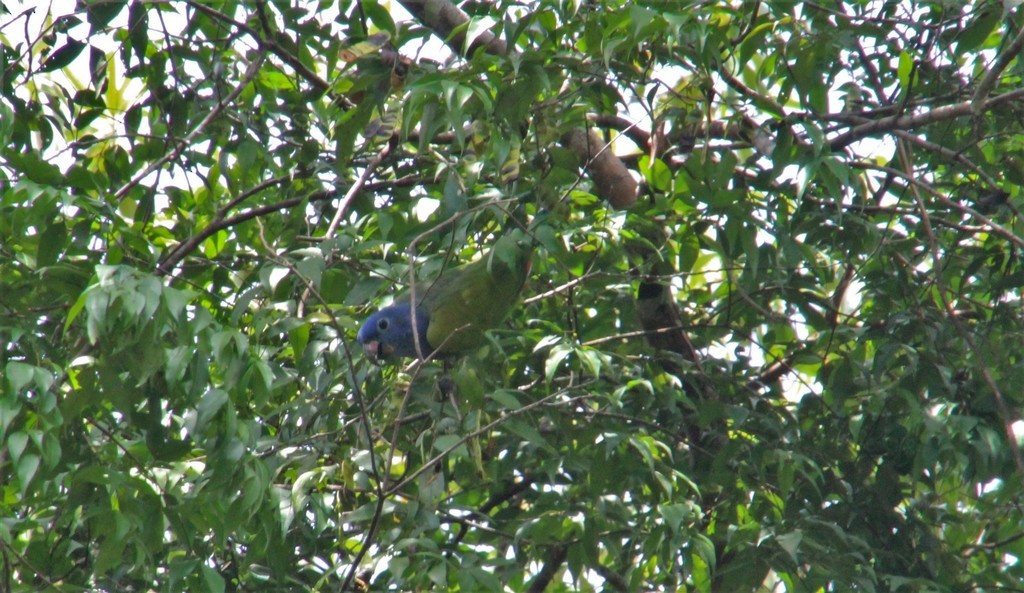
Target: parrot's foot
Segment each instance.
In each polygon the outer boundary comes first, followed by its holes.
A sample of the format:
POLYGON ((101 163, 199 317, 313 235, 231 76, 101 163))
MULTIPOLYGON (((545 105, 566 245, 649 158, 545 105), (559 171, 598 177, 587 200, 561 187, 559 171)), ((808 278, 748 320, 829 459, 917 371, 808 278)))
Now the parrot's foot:
POLYGON ((458 403, 456 397, 458 389, 456 384, 446 372, 438 381, 438 387, 442 396, 442 402, 446 401, 452 404, 455 417, 461 422, 462 417, 459 411, 458 403))
POLYGON ((443 397, 452 397, 457 390, 456 384, 446 372, 438 381, 438 387, 443 397))

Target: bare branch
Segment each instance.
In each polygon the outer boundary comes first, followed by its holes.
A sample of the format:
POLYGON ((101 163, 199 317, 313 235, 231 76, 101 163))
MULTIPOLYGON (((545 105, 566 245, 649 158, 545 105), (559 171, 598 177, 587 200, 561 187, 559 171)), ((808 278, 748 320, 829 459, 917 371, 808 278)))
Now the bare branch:
POLYGON ((232 217, 224 218, 219 216, 201 231, 180 245, 174 250, 157 266, 156 276, 164 276, 170 273, 180 261, 193 251, 205 240, 217 232, 268 213, 293 207, 312 199, 317 199, 318 194, 328 194, 332 192, 317 192, 309 196, 300 196, 291 198, 272 204, 248 210, 232 217))
POLYGON ((239 95, 252 81, 256 76, 266 56, 266 52, 262 52, 249 65, 249 67, 236 87, 215 106, 193 129, 190 133, 176 143, 173 149, 162 157, 153 162, 118 190, 113 197, 114 201, 119 201, 125 197, 127 193, 149 175, 171 160, 176 159, 223 110, 229 104, 235 100, 239 95))
MULTIPOLYGON (((846 132, 833 139, 830 143, 832 151, 837 152, 859 140, 877 133, 895 130, 908 130, 934 123, 971 115, 975 114, 974 102, 967 101, 957 104, 938 107, 917 115, 896 115, 882 118, 858 125, 846 132)), ((984 104, 982 111, 987 111, 999 105, 1024 98, 1024 89, 1018 89, 989 99, 984 104)))
POLYGON ((528 593, 543 593, 566 561, 568 554, 568 546, 565 544, 556 544, 550 547, 549 555, 543 566, 527 590, 528 593))
POLYGON ((1010 45, 1003 50, 978 86, 971 101, 971 105, 975 114, 980 114, 988 109, 987 100, 988 96, 997 83, 1000 76, 1012 61, 1020 58, 1021 51, 1024 46, 1024 29, 1021 29, 1010 45))
POLYGON ((466 45, 466 31, 469 20, 468 15, 456 6, 446 0, 398 0, 402 5, 421 22, 431 29, 449 45, 457 54, 471 56, 482 47, 489 53, 496 55, 504 55, 507 51, 506 43, 489 31, 483 31, 466 45))

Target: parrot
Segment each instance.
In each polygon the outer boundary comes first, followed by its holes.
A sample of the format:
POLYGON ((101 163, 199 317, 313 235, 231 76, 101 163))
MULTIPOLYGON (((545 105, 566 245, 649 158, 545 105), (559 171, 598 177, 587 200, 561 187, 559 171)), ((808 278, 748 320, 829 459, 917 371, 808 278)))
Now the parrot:
POLYGON ((409 292, 397 298, 393 304, 372 314, 359 329, 357 338, 367 356, 375 362, 395 358, 452 358, 479 348, 485 341, 484 332, 493 328, 503 321, 516 302, 529 272, 533 247, 532 239, 524 230, 516 228, 506 233, 498 239, 488 253, 476 261, 448 270, 432 281, 417 284, 415 308, 409 292), (414 333, 418 338, 418 350, 414 333))

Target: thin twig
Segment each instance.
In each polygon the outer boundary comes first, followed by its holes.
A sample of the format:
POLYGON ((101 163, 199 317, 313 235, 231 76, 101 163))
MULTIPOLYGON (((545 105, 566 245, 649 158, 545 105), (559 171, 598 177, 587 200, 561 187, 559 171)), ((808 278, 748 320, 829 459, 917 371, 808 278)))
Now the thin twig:
POLYGON ((114 202, 121 201, 132 188, 139 184, 149 175, 171 160, 179 157, 188 145, 192 143, 197 137, 224 109, 227 105, 234 101, 249 84, 255 79, 266 56, 266 52, 261 52, 249 65, 249 67, 235 88, 218 103, 192 130, 188 135, 176 142, 173 149, 160 158, 153 162, 118 190, 113 197, 114 202))
POLYGON ((999 187, 998 182, 990 175, 981 169, 961 152, 950 149, 946 147, 927 140, 903 130, 893 130, 892 133, 898 137, 913 143, 925 149, 939 154, 960 163, 975 173, 991 187, 995 188, 999 187))
MULTIPOLYGON (((229 24, 250 36, 260 48, 265 49, 285 62, 305 80, 318 90, 327 93, 331 87, 329 83, 303 64, 300 59, 284 48, 274 40, 265 38, 256 30, 245 23, 238 21, 219 11, 207 5, 192 0, 188 0, 187 4, 196 10, 203 13, 212 18, 229 24)), ((350 109, 355 106, 344 96, 331 96, 332 100, 346 109, 350 109)))
POLYGON ((495 420, 480 428, 465 435, 443 451, 424 463, 416 470, 388 489, 387 495, 392 495, 400 492, 413 481, 419 477, 423 472, 432 467, 463 445, 469 440, 487 433, 514 417, 521 415, 548 404, 557 397, 563 396, 566 390, 560 390, 539 400, 532 402, 514 410, 503 411, 495 420))
MULTIPOLYGON (((365 185, 369 179, 375 172, 377 168, 390 152, 388 145, 385 145, 381 151, 365 166, 357 179, 342 198, 334 215, 325 232, 323 240, 333 238, 344 217, 354 197, 365 185)), ((299 316, 303 316, 306 302, 310 294, 308 286, 299 299, 297 305, 297 312, 299 316)), ((330 265, 334 254, 330 254, 325 260, 325 265, 330 265)))
POLYGON ((1016 37, 1000 55, 979 84, 971 101, 972 106, 974 106, 976 115, 982 113, 986 110, 986 100, 1002 74, 1012 61, 1020 58, 1021 50, 1024 46, 1024 29, 1023 27, 1016 37))
POLYGON ((1024 248, 1024 239, 1016 235, 1010 230, 997 223, 987 216, 966 205, 952 200, 944 194, 914 176, 888 166, 862 161, 855 161, 850 164, 856 167, 881 171, 892 174, 906 181, 909 186, 923 190, 944 204, 976 219, 988 227, 990 232, 1000 236, 1019 247, 1024 248))
MULTIPOLYGON (((833 152, 838 152, 847 146, 861 139, 879 132, 886 132, 897 129, 908 130, 930 124, 975 114, 974 105, 970 100, 959 103, 935 108, 923 113, 914 115, 894 115, 858 125, 830 141, 830 147, 833 152)), ((985 100, 983 111, 987 111, 1004 103, 1024 98, 1024 89, 1018 89, 985 100)))
POLYGON ((325 233, 325 238, 332 238, 337 230, 354 196, 362 189, 376 169, 387 156, 390 152, 389 145, 385 144, 383 148, 363 170, 357 179, 341 199, 338 208, 325 233))
POLYGON ((228 218, 215 219, 201 231, 181 244, 173 251, 157 266, 156 275, 161 276, 169 274, 179 262, 196 248, 206 239, 221 230, 258 217, 268 213, 292 207, 312 199, 316 196, 327 192, 315 192, 307 196, 300 196, 287 199, 282 201, 248 210, 228 218))
MULTIPOLYGON (((1013 421, 1003 394, 985 363, 985 357, 967 330, 958 318, 947 294, 949 290, 942 278, 940 271, 942 267, 942 256, 930 222, 925 204, 919 193, 917 184, 912 184, 911 193, 915 200, 933 260, 934 278, 937 293, 947 317, 974 356, 975 363, 992 393, 1002 421, 1008 447, 1019 473, 1024 477, 1024 460, 1013 429, 1013 421)), ((906 146, 903 141, 899 141, 897 147, 900 159, 909 178, 912 174, 912 166, 906 146)))

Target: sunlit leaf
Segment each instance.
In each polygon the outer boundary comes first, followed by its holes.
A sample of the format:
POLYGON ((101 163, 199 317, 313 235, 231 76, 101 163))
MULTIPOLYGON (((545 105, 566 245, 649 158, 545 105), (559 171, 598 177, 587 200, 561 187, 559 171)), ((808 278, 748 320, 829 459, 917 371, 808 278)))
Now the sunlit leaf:
POLYGON ((356 43, 352 45, 339 50, 339 55, 343 61, 350 63, 360 58, 375 52, 379 50, 389 42, 391 37, 389 33, 383 31, 368 36, 365 40, 356 43))

